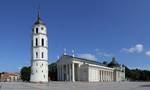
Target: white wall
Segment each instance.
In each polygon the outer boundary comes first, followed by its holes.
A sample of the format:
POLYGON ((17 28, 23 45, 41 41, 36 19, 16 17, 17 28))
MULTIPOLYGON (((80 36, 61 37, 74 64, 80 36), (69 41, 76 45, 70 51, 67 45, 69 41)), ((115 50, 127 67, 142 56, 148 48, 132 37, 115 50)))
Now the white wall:
POLYGON ((89 82, 98 82, 100 78, 99 72, 98 68, 90 67, 89 68, 89 82))
POLYGON ((41 24, 37 24, 33 26, 32 39, 32 56, 31 63, 32 61, 31 72, 30 81, 33 82, 48 82, 48 40, 46 26, 45 26, 41 24), (42 47, 42 38, 44 40, 44 44, 42 47), (37 46, 36 43, 36 38, 37 40, 37 46), (38 32, 35 31, 38 30, 38 32))
POLYGON ((32 67, 31 74, 31 80, 29 80, 35 82, 38 81, 36 82, 40 81, 43 82, 41 81, 46 82, 48 81, 48 62, 42 61, 35 61, 37 62, 33 62, 32 66, 31 69, 32 67))

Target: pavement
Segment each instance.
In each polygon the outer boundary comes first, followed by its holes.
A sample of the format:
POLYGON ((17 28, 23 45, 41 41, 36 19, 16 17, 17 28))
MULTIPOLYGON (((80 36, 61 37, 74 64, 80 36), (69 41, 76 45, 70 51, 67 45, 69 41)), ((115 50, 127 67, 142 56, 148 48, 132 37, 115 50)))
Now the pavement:
POLYGON ((34 83, 17 82, 0 82, 0 90, 150 90, 150 82, 112 82, 100 83, 102 82, 96 83, 80 82, 73 82, 75 83, 69 82, 50 82, 46 84, 34 83))

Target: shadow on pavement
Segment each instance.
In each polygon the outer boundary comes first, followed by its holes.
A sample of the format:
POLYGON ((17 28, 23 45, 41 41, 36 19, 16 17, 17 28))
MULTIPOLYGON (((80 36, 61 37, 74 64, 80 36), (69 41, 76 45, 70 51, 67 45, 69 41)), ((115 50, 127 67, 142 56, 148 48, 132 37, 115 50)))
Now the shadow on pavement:
POLYGON ((150 87, 150 83, 149 85, 140 85, 140 87, 150 87))

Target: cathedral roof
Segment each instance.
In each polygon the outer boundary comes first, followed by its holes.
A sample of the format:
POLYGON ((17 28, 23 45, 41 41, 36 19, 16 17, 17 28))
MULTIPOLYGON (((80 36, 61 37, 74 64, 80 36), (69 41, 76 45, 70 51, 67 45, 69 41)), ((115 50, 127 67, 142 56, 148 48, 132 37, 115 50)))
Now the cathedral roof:
POLYGON ((98 65, 105 66, 105 65, 97 61, 87 59, 78 57, 74 57, 70 55, 62 55, 64 56, 72 58, 76 58, 74 59, 76 60, 88 63, 98 65))

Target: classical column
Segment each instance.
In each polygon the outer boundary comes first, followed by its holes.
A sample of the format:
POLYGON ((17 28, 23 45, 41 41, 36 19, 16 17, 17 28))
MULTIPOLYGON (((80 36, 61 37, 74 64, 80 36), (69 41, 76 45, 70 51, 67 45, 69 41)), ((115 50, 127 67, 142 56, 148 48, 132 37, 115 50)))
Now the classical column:
POLYGON ((69 79, 71 82, 71 64, 69 64, 69 79))
POLYGON ((59 73, 60 77, 60 80, 62 80, 62 65, 60 65, 60 75, 59 73))
POLYGON ((102 74, 102 69, 101 72, 101 83, 103 79, 102 74))
POLYGON ((59 65, 59 79, 61 82, 61 65, 59 65))
POLYGON ((58 64, 58 80, 60 80, 60 74, 59 76, 60 72, 60 68, 58 64))
POLYGON ((101 73, 99 69, 99 82, 101 79, 101 74, 100 76, 101 73))
POLYGON ((59 64, 58 69, 58 78, 60 81, 60 69, 61 69, 59 64))
POLYGON ((100 72, 100 83, 102 78, 101 79, 102 74, 101 76, 101 69, 100 72))
POLYGON ((103 71, 103 83, 105 79, 104 76, 104 69, 103 71))
POLYGON ((112 81, 114 81, 114 72, 112 72, 112 81))
POLYGON ((102 81, 102 69, 101 71, 101 83, 102 81))
POLYGON ((110 72, 110 83, 111 81, 111 70, 110 72))
POLYGON ((107 77, 106 79, 107 75, 107 72, 105 70, 105 82, 107 81, 107 77))
POLYGON ((107 71, 105 71, 106 77, 105 76, 106 79, 106 83, 108 78, 107 75, 107 71))
POLYGON ((106 76, 107 79, 107 83, 109 80, 109 72, 107 70, 107 78, 106 76))
POLYGON ((106 83, 106 71, 104 71, 105 81, 106 83))
POLYGON ((61 81, 61 64, 59 67, 59 77, 61 81))
POLYGON ((113 72, 111 72, 111 81, 113 81, 113 72))
POLYGON ((109 83, 111 79, 111 75, 109 70, 109 83))
POLYGON ((67 64, 64 66, 66 66, 65 70, 66 68, 65 72, 66 70, 65 74, 66 72, 66 82, 68 77, 67 73, 68 75, 67 70, 67 64))
POLYGON ((57 80, 59 80, 59 66, 57 64, 57 80))
POLYGON ((74 82, 75 81, 74 74, 74 63, 72 63, 72 81, 74 82))
POLYGON ((111 71, 109 71, 109 83, 111 80, 111 71))
POLYGON ((62 71, 61 76, 63 82, 64 80, 64 65, 61 65, 61 69, 62 71))
POLYGON ((111 81, 113 81, 113 72, 111 72, 111 81))
POLYGON ((108 80, 108 71, 106 71, 106 83, 108 80))
POLYGON ((111 70, 110 72, 110 83, 111 81, 111 70))

